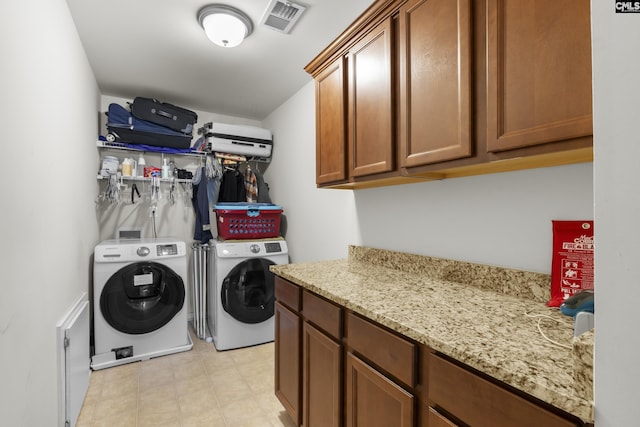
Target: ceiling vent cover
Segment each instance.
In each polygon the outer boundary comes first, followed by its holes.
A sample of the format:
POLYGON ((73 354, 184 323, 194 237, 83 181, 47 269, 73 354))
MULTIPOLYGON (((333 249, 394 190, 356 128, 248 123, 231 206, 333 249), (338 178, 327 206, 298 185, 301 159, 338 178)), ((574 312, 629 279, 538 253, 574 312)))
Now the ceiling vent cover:
POLYGON ((260 22, 266 27, 282 33, 289 33, 306 8, 302 5, 293 3, 285 0, 272 0, 269 4, 260 22))

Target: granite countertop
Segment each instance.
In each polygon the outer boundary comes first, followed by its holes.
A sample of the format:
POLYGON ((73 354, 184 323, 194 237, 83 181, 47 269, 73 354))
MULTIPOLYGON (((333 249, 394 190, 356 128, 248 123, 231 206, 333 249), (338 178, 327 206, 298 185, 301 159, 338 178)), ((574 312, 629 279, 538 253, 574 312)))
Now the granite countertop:
POLYGON ((573 339, 573 319, 544 304, 549 298, 549 275, 355 246, 349 246, 349 259, 270 266, 274 273, 451 357, 588 422, 593 422, 593 331, 573 339), (554 342, 544 339, 540 330, 554 342))

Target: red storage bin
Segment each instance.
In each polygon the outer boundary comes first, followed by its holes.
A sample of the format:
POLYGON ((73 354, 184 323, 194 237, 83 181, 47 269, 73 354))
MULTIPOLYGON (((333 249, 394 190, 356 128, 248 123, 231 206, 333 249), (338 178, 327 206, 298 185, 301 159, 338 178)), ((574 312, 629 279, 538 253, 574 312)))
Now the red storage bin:
POLYGON ((275 237, 279 237, 280 223, 280 216, 283 209, 278 205, 267 203, 220 203, 215 205, 216 221, 217 225, 218 237, 225 240, 234 239, 255 239, 275 237))

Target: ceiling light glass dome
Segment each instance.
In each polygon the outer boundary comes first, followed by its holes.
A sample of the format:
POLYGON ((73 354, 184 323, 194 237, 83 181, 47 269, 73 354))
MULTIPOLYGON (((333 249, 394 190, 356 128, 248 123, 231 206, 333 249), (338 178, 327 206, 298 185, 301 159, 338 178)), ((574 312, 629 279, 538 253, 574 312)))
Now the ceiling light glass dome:
POLYGON ((248 16, 238 9, 225 5, 216 4, 203 7, 198 13, 198 20, 200 24, 204 29, 207 36, 212 42, 220 46, 228 48, 238 46, 247 36, 251 34, 253 27, 252 23, 248 16))

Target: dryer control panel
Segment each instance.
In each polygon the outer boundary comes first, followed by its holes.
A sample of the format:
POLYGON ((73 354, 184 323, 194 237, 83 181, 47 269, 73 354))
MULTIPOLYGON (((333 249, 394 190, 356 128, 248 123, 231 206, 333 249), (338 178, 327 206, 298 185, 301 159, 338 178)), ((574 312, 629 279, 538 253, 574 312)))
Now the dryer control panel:
POLYGON ((284 254, 288 253, 286 241, 282 240, 274 241, 262 241, 248 240, 243 242, 239 241, 229 242, 215 242, 214 248, 216 255, 220 258, 240 258, 262 256, 269 255, 284 254))
POLYGON ((186 256, 186 246, 185 242, 174 239, 166 238, 158 238, 156 239, 124 240, 113 240, 105 241, 96 246, 94 253, 94 261, 98 263, 107 262, 126 262, 142 260, 152 260, 161 258, 166 259, 186 256))
POLYGON ((280 242, 268 242, 264 245, 267 253, 277 253, 282 252, 282 250, 280 242))
POLYGON ((158 245, 156 246, 157 250, 157 255, 160 256, 166 256, 177 255, 178 253, 177 245, 175 244, 166 244, 164 245, 158 245))

